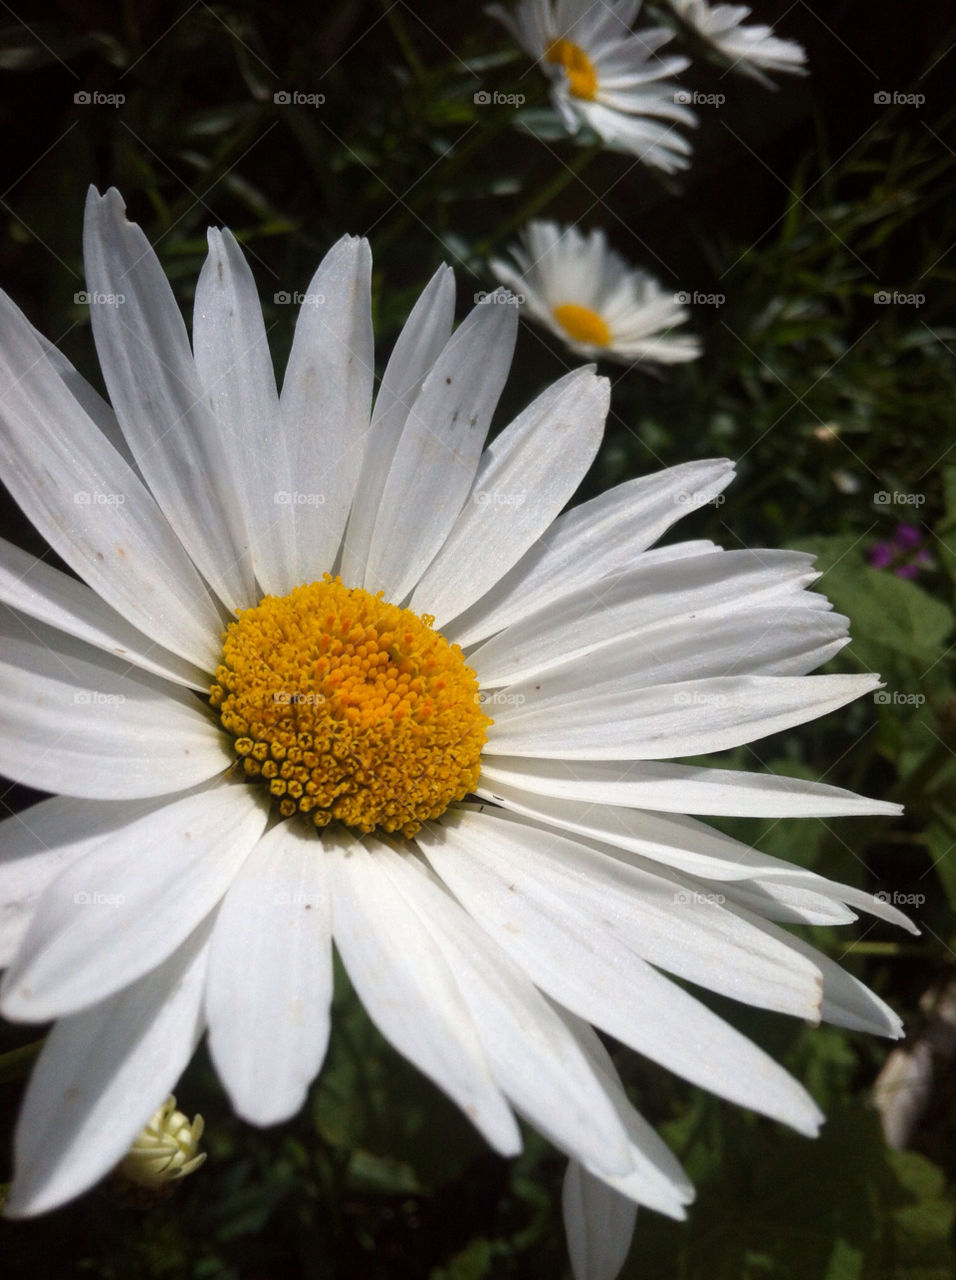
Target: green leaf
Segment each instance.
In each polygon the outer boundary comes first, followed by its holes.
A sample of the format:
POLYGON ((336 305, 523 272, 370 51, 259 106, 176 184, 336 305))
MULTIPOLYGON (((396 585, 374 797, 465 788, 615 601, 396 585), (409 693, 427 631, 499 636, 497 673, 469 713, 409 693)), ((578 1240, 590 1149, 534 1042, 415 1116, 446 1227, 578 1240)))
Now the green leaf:
POLYGON ((849 651, 861 668, 879 671, 889 663, 894 671, 905 672, 914 689, 889 689, 888 694, 917 695, 915 678, 899 659, 929 666, 939 657, 954 623, 952 611, 913 582, 868 566, 863 559, 863 542, 857 536, 840 536, 801 540, 791 544, 794 549, 807 551, 817 556, 817 567, 823 574, 814 587, 827 595, 836 609, 849 617, 851 640, 849 651))

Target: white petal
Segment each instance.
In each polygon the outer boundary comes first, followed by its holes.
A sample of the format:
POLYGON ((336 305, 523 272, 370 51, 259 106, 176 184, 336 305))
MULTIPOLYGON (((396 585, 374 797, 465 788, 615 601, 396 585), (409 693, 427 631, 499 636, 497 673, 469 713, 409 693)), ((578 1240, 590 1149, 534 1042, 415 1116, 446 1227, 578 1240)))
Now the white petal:
POLYGON ((154 807, 157 801, 113 802, 55 796, 0 821, 0 969, 9 963, 32 918, 39 897, 60 872, 85 853, 154 807))
POLYGON ((561 515, 552 526, 497 585, 457 620, 452 630, 455 640, 464 646, 483 639, 556 601, 583 591, 605 577, 632 567, 637 556, 653 544, 671 525, 715 496, 733 479, 733 463, 723 460, 687 463, 650 476, 629 481, 561 515))
POLYGON ((341 575, 346 584, 367 587, 366 563, 384 488, 408 414, 424 379, 449 339, 454 321, 455 289, 454 272, 446 265, 441 265, 414 306, 396 342, 382 378, 372 415, 371 432, 342 550, 341 575))
POLYGON ((315 581, 334 566, 368 442, 374 371, 374 351, 370 303, 371 255, 367 241, 345 235, 329 250, 313 277, 299 313, 280 400, 295 487, 283 517, 294 523, 295 561, 293 580, 283 585, 284 593, 299 584, 315 581))
POLYGON ((544 796, 670 812, 722 816, 793 817, 831 817, 849 815, 900 816, 903 807, 896 803, 862 797, 838 787, 793 777, 670 763, 603 761, 558 761, 507 757, 485 758, 482 765, 482 785, 493 790, 499 783, 507 783, 544 796))
POLYGON ((88 417, 98 428, 112 446, 135 471, 135 463, 112 408, 76 370, 59 349, 31 325, 30 329, 49 363, 88 417))
POLYGON ((768 938, 722 905, 723 897, 702 884, 698 893, 686 887, 695 884, 662 867, 651 869, 634 856, 628 859, 562 836, 550 828, 533 826, 528 820, 505 811, 465 809, 487 840, 476 861, 489 880, 506 884, 509 892, 523 895, 536 912, 566 915, 568 928, 585 937, 600 930, 651 964, 737 1000, 819 1022, 822 979, 817 968, 785 945, 768 945, 768 938))
POLYGON ((598 1035, 590 1025, 560 1006, 553 1006, 601 1082, 627 1133, 631 1149, 632 1169, 625 1177, 609 1176, 598 1167, 590 1166, 589 1171, 635 1202, 665 1213, 678 1220, 686 1219, 685 1207, 695 1199, 694 1188, 673 1152, 630 1102, 609 1054, 598 1035), (666 1188, 666 1198, 660 1194, 666 1188))
POLYGON ((705 754, 749 743, 827 714, 882 685, 878 676, 837 674, 794 677, 720 677, 634 690, 625 698, 614 692, 567 700, 555 706, 506 708, 488 732, 487 754, 588 760, 628 758, 650 760, 705 754))
POLYGON ((205 922, 158 968, 94 1008, 58 1021, 47 1039, 26 1092, 15 1136, 15 1176, 5 1208, 7 1216, 18 1218, 49 1211, 87 1190, 122 1159, 143 1127, 174 1086, 191 1057, 202 1030, 200 1010, 209 926, 205 922))
POLYGON ((766 881, 753 880, 749 881, 736 881, 722 886, 720 892, 734 909, 741 905, 762 918, 781 922, 837 926, 853 922, 858 917, 842 904, 805 887, 782 884, 776 880, 766 881))
POLYGON ((222 434, 222 464, 228 477, 233 500, 242 521, 243 537, 249 544, 254 574, 264 593, 284 594, 295 572, 291 514, 276 497, 293 489, 293 472, 280 416, 278 393, 262 313, 252 272, 236 240, 229 231, 208 230, 209 252, 197 281, 194 310, 193 343, 197 373, 222 434))
POLYGON ((241 784, 214 784, 137 819, 70 864, 43 894, 16 958, 4 977, 2 1007, 5 1016, 15 1020, 43 1021, 74 1012, 101 1001, 161 964, 220 900, 265 826, 266 812, 256 791, 241 784))
POLYGON ((50 545, 102 598, 145 634, 201 667, 215 667, 221 619, 205 585, 143 482, 87 415, 44 352, 28 322, 4 294, 0 293, 0 428, 3 444, 3 480, 22 509, 50 545))
POLYGON ((494 440, 483 455, 470 497, 443 547, 416 587, 409 606, 413 611, 432 614, 439 629, 503 576, 552 522, 573 495, 592 462, 602 437, 609 404, 609 383, 587 368, 573 371, 548 388, 494 440))
MULTIPOLYGON (((705 614, 689 623, 684 620, 655 630, 653 636, 634 636, 598 648, 585 659, 575 658, 528 679, 508 685, 505 704, 536 709, 560 705, 585 693, 590 697, 613 691, 623 701, 635 691, 654 685, 674 685, 712 677, 738 675, 805 676, 831 658, 847 643, 847 618, 811 603, 821 597, 805 592, 789 596, 785 602, 716 617, 705 614)), ((692 698, 694 685, 688 683, 688 696, 692 698)))
POLYGON ((210 1053, 237 1113, 252 1124, 269 1125, 289 1118, 299 1110, 324 1058, 328 1042, 333 981, 330 906, 324 852, 313 830, 301 830, 292 822, 280 822, 264 836, 243 865, 219 909, 211 944, 206 999, 210 1053))
POLYGON ((109 800, 130 799, 173 792, 197 784, 228 768, 232 761, 224 738, 193 694, 145 673, 122 674, 122 663, 40 623, 24 622, 10 613, 0 621, 5 661, 0 662, 0 715, 5 727, 0 739, 0 773, 43 790, 109 800))
POLYGON ((480 795, 539 822, 570 831, 614 848, 619 857, 632 853, 701 878, 715 880, 785 879, 789 876, 803 876, 823 884, 828 882, 797 866, 758 851, 704 824, 688 818, 570 799, 545 798, 507 783, 481 787, 480 795))
POLYGON ((366 589, 375 592, 381 589, 394 603, 404 599, 440 548, 459 515, 472 485, 491 418, 509 371, 516 335, 517 309, 496 293, 474 308, 445 345, 409 411, 382 494, 366 567, 366 589))
POLYGON ((418 913, 422 925, 436 941, 468 1006, 495 1079, 514 1107, 560 1149, 585 1159, 610 1173, 625 1173, 631 1168, 628 1147, 618 1115, 574 1039, 550 1004, 483 932, 420 861, 396 853, 383 843, 375 842, 372 855, 418 913))
MULTIPOLYGON (((599 646, 633 637, 652 647, 659 628, 670 632, 678 625, 692 626, 705 610, 711 617, 737 613, 744 598, 750 607, 784 602, 816 578, 810 567, 812 558, 800 552, 751 550, 747 549, 650 563, 642 556, 634 567, 615 577, 599 580, 570 598, 566 597, 544 607, 494 636, 469 654, 469 660, 484 685, 498 685, 523 680, 575 658, 585 658, 599 646)), ((829 608, 825 599, 820 596, 821 608, 829 608)))
POLYGON ((781 1120, 804 1133, 815 1134, 822 1117, 809 1095, 772 1059, 693 998, 634 955, 613 932, 594 928, 573 903, 553 893, 544 907, 527 894, 509 890, 509 881, 486 869, 484 857, 492 840, 499 840, 514 865, 541 835, 531 831, 524 840, 487 822, 487 816, 460 812, 444 818, 442 828, 428 827, 435 838, 423 848, 433 866, 469 912, 542 990, 566 1007, 654 1061, 722 1097, 781 1120))
POLYGON ((552 797, 544 798, 504 783, 479 789, 478 794, 539 822, 579 834, 601 844, 603 851, 648 870, 655 862, 705 881, 734 882, 731 890, 760 895, 770 904, 824 908, 827 921, 838 923, 856 918, 839 904, 848 904, 918 935, 919 931, 906 916, 883 897, 827 879, 801 867, 756 850, 694 819, 552 797), (771 887, 776 897, 767 896, 771 887))
POLYGON ((508 1105, 493 1080, 474 1027, 453 976, 429 934, 365 846, 350 836, 343 835, 339 846, 326 841, 323 855, 328 861, 331 880, 334 939, 353 986, 373 1021, 393 1046, 443 1090, 460 1106, 488 1142, 503 1155, 515 1155, 521 1148, 520 1132, 508 1105))
POLYGON ((136 629, 84 584, 0 538, 0 598, 6 605, 127 661, 139 669, 159 674, 177 683, 206 692, 211 681, 199 668, 170 653, 136 629))
POLYGON ((637 1212, 634 1203, 591 1174, 573 1159, 568 1165, 562 1189, 562 1209, 569 1254, 574 1280, 615 1280, 628 1255, 637 1212))
POLYGON ((91 303, 91 322, 102 371, 117 417, 143 476, 198 568, 230 609, 254 601, 255 587, 241 513, 230 486, 231 474, 225 455, 231 444, 207 403, 192 356, 185 325, 161 265, 141 228, 125 219, 125 203, 114 187, 101 197, 93 187, 88 193, 84 231, 84 263, 90 293, 123 298, 120 304, 91 303))

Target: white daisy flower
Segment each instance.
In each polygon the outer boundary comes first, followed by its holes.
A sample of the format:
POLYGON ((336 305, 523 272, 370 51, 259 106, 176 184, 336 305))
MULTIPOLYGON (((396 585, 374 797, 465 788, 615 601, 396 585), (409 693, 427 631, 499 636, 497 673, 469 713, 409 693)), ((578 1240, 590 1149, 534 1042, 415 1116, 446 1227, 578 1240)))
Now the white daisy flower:
POLYGON ((698 339, 686 334, 673 335, 670 330, 686 321, 689 313, 674 293, 664 290, 650 274, 630 266, 622 256, 608 247, 603 230, 595 228, 586 236, 573 226, 562 227, 552 222, 532 221, 522 235, 521 244, 510 248, 517 267, 499 258, 489 263, 497 279, 514 291, 530 315, 562 339, 571 350, 588 358, 602 357, 625 363, 644 361, 667 364, 695 359, 701 353, 698 339))
POLYGON ((678 85, 668 78, 682 72, 690 63, 682 56, 659 57, 658 50, 674 37, 665 26, 634 32, 630 29, 640 9, 640 0, 521 0, 514 13, 497 4, 487 7, 486 12, 504 23, 515 38, 539 64, 551 82, 553 102, 570 133, 577 132, 583 121, 609 146, 632 153, 648 165, 672 172, 687 167, 691 146, 676 130, 675 124, 696 125, 696 115, 682 104, 678 85))
POLYGON ((812 1135, 822 1116, 802 1086, 664 972, 761 1007, 896 1037, 901 1025, 888 1006, 777 922, 845 923, 856 908, 905 924, 888 903, 757 852, 684 814, 896 814, 896 806, 806 781, 672 763, 673 758, 729 748, 817 717, 876 687, 875 676, 807 675, 845 643, 846 622, 812 591, 811 557, 791 551, 724 551, 701 540, 648 549, 680 516, 728 484, 731 464, 699 461, 625 484, 562 515, 598 449, 609 401, 606 381, 581 368, 546 390, 481 452, 512 358, 517 311, 494 295, 453 331, 454 283, 447 267, 433 276, 397 341, 374 399, 369 245, 344 237, 321 262, 300 312, 281 394, 277 390, 251 272, 233 236, 213 229, 196 293, 192 345, 156 256, 115 190, 88 198, 85 251, 93 330, 111 409, 5 297, 0 305, 0 396, 3 478, 37 528, 81 580, 0 543, 2 773, 55 795, 3 823, 0 868, 2 1011, 13 1020, 54 1023, 28 1085, 15 1137, 15 1173, 7 1213, 37 1215, 85 1191, 119 1161, 174 1086, 204 1032, 224 1086, 240 1116, 262 1126, 292 1117, 320 1069, 329 1036, 333 940, 358 995, 383 1035, 455 1101, 498 1153, 520 1150, 520 1115, 575 1161, 567 1201, 574 1240, 614 1194, 680 1219, 693 1191, 673 1155, 629 1103, 593 1025, 698 1085, 812 1135))
POLYGON ((775 87, 763 71, 806 75, 806 55, 802 46, 796 42, 778 38, 774 35, 773 28, 766 24, 742 25, 751 14, 751 8, 741 5, 720 4, 712 6, 704 0, 669 0, 671 9, 703 39, 733 63, 732 68, 749 75, 767 87, 775 87))

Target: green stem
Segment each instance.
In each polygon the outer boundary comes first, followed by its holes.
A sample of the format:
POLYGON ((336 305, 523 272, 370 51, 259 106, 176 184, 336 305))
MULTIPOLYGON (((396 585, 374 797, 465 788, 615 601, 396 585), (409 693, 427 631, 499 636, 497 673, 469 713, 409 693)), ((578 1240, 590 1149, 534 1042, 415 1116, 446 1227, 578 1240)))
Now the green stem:
POLYGON ((394 2, 387 0, 380 0, 386 19, 399 46, 416 80, 420 82, 426 77, 426 70, 417 53, 407 32, 394 2))
MULTIPOLYGON (((415 205, 407 207, 383 234, 376 239, 375 252, 379 255, 401 237, 418 217, 414 209, 429 208, 442 188, 490 142, 512 125, 512 113, 505 109, 499 109, 487 125, 476 127, 477 120, 465 134, 466 140, 450 149, 448 155, 434 166, 431 176, 414 188, 415 205)), ((542 90, 529 93, 529 99, 533 102, 539 97, 542 90)))
MULTIPOLYGON (((849 944, 841 954, 901 957, 918 957, 925 960, 927 953, 926 945, 889 942, 861 942, 849 944)), ((836 950, 835 945, 831 950, 836 950)))
POLYGON ((548 183, 527 200, 513 216, 498 226, 494 233, 482 240, 475 248, 475 256, 484 257, 493 246, 513 231, 526 223, 564 189, 572 179, 578 177, 588 165, 603 149, 603 143, 596 143, 582 150, 572 163, 564 168, 548 183))
POLYGON ((216 185, 232 168, 235 162, 261 133, 264 109, 260 107, 242 127, 221 146, 208 169, 199 176, 203 188, 198 192, 199 200, 189 190, 174 204, 170 207, 166 215, 166 227, 173 227, 182 221, 184 228, 205 214, 202 202, 208 198, 216 185))
POLYGON ((0 1055, 0 1084, 15 1082, 26 1078, 46 1039, 42 1038, 28 1044, 0 1055))

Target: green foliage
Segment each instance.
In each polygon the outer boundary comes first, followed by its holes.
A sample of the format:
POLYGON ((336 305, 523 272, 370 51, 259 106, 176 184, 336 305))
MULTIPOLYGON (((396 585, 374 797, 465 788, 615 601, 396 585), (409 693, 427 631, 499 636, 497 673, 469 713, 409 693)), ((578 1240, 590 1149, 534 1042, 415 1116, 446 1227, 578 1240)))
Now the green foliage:
POLYGON ((769 1275, 784 1280, 945 1280, 956 1262, 949 1240, 955 1210, 939 1170, 919 1154, 887 1151, 876 1114, 854 1101, 835 1106, 815 1143, 729 1114, 721 1120, 716 1141, 708 1140, 696 1206, 687 1224, 672 1224, 641 1214, 629 1265, 622 1280, 652 1275, 658 1280, 683 1280, 704 1275, 713 1280, 762 1280, 769 1275))

